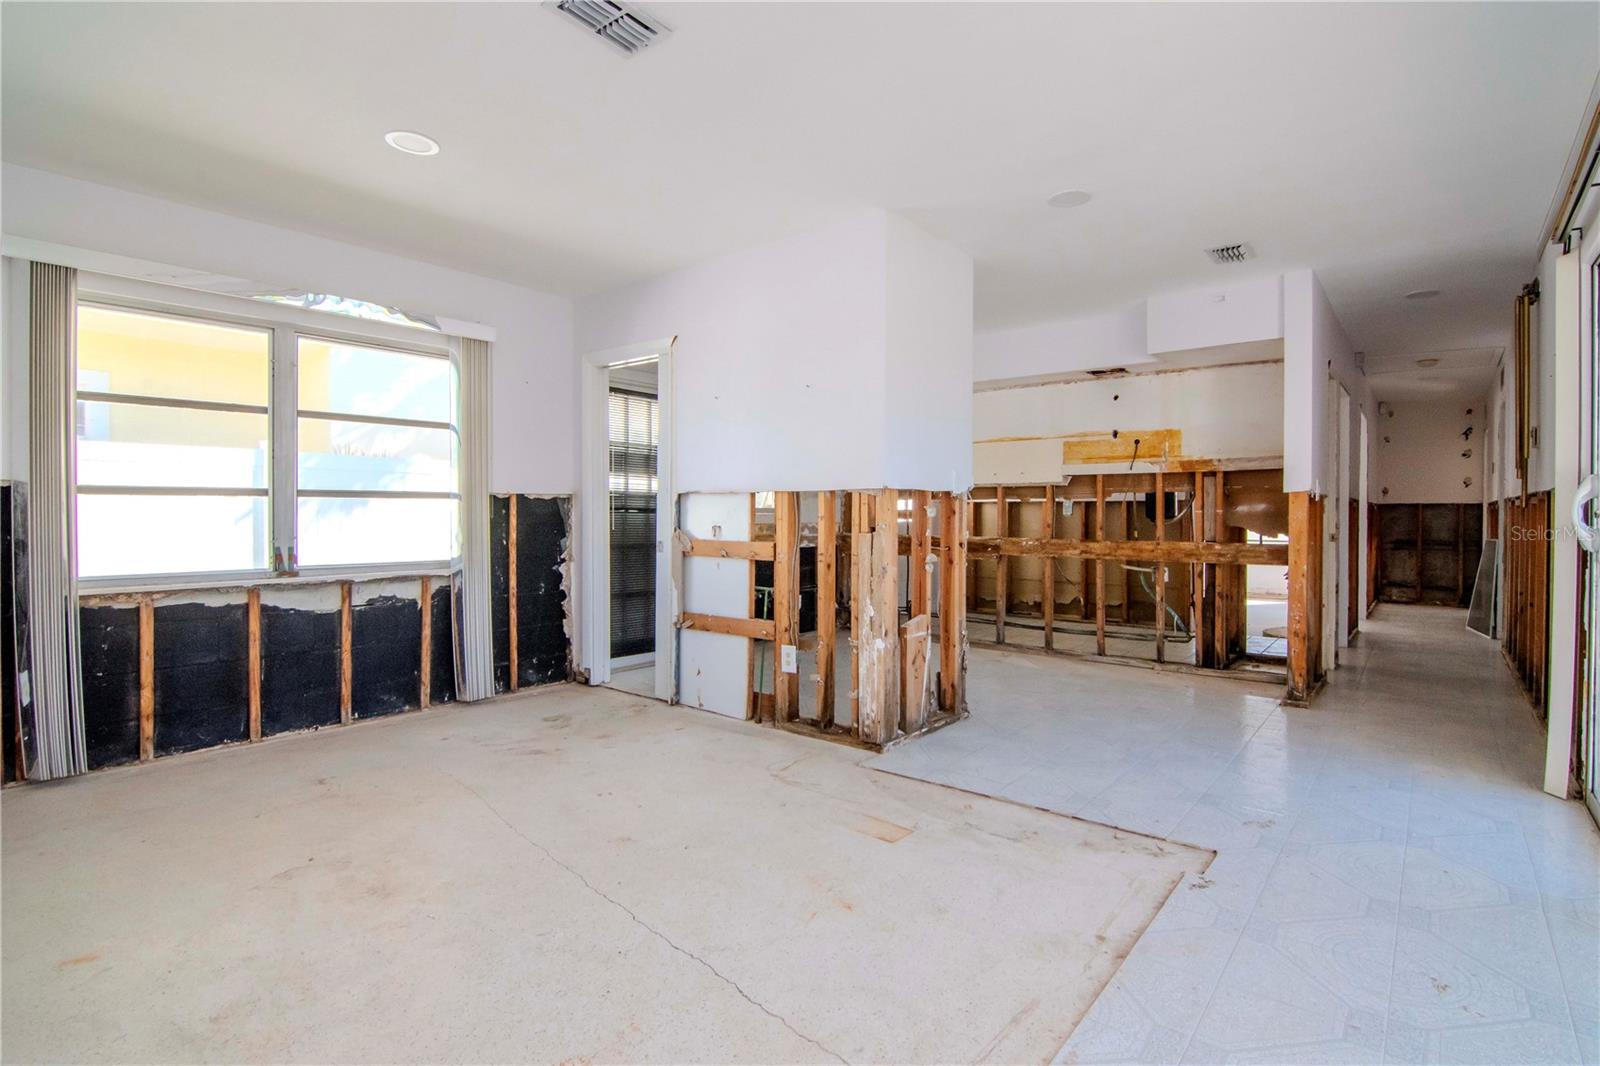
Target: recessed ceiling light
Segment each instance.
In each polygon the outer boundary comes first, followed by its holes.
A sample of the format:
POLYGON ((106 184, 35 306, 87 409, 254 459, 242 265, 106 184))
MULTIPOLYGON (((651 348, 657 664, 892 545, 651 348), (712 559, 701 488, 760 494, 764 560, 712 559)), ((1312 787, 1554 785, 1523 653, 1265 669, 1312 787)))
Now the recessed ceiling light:
POLYGON ((1418 367, 1430 368, 1439 365, 1440 359, 1433 357, 1427 358, 1420 358, 1416 360, 1418 367))
POLYGON ((1092 194, 1088 191, 1077 189, 1060 191, 1049 197, 1047 202, 1050 206, 1058 208, 1070 208, 1080 206, 1089 202, 1092 198, 1092 194))
POLYGON ((384 139, 388 145, 404 153, 420 156, 431 156, 440 152, 439 144, 431 138, 415 131, 395 130, 385 134, 384 139))
POLYGON ((1434 298, 1440 295, 1440 290, 1432 289, 1420 289, 1408 292, 1404 294, 1404 298, 1411 300, 1421 300, 1434 298))

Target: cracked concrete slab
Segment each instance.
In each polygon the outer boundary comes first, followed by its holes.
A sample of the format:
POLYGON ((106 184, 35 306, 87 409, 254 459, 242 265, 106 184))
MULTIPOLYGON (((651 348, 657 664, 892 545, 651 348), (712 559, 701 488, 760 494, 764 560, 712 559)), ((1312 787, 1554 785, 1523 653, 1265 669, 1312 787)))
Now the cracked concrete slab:
POLYGON ((456 706, 5 792, 3 799, 3 1035, 6 1059, 21 1061, 667 1061, 676 1062, 1045 1061, 1058 1049, 1177 882, 1209 861, 1208 853, 864 768, 859 751, 610 691, 561 686, 478 706, 456 706))

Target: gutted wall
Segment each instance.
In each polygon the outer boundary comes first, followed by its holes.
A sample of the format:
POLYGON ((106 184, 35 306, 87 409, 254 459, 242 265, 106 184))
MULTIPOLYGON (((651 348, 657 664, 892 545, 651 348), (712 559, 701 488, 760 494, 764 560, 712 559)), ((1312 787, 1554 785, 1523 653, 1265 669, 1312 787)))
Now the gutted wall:
POLYGON ((971 472, 951 442, 970 440, 971 259, 882 211, 868 211, 818 231, 724 257, 577 301, 576 348, 586 354, 674 336, 674 471, 679 492, 814 490, 827 486, 878 487, 898 483, 908 488, 965 490, 971 472), (923 380, 901 380, 914 370, 923 380))
MULTIPOLYGON (((1273 362, 1186 370, 1167 371, 1096 380, 992 389, 974 394, 974 478, 980 484, 1022 484, 1058 481, 1063 473, 1094 469, 1096 465, 1067 462, 1067 442, 1115 436, 1119 442, 1136 437, 1173 444, 1165 458, 1172 464, 1187 459, 1225 460, 1243 465, 1266 467, 1279 465, 1283 436, 1283 363, 1273 362)), ((1149 459, 1161 458, 1153 447, 1149 459)), ((1145 462, 1136 468, 1151 469, 1145 462)))
MULTIPOLYGON (((571 494, 577 482, 577 371, 572 356, 572 308, 565 298, 345 243, 31 169, 5 165, 0 210, 6 238, 21 238, 248 280, 268 289, 302 289, 330 293, 483 324, 494 329, 493 379, 492 490, 502 492, 571 494)), ((6 465, 0 477, 21 477, 6 465)))
POLYGON ((1486 399, 1431 402, 1386 402, 1378 405, 1374 503, 1477 503, 1483 501, 1486 482, 1485 465, 1488 452, 1486 399))

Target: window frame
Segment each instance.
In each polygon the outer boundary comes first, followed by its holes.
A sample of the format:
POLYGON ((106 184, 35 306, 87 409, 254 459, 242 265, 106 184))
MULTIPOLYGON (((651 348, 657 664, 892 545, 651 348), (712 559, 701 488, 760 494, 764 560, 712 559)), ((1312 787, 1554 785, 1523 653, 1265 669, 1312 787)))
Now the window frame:
MULTIPOLYGON (((440 576, 452 573, 453 559, 441 559, 293 567, 297 543, 298 465, 298 352, 301 338, 445 359, 459 372, 459 342, 455 337, 425 329, 359 319, 331 322, 332 313, 98 274, 80 273, 78 305, 266 331, 269 335, 268 463, 269 560, 264 568, 226 571, 195 571, 78 577, 80 591, 106 593, 298 583, 313 584, 344 578, 440 576)), ((258 414, 258 405, 231 405, 179 400, 161 406, 203 410, 243 406, 258 414)), ((344 498, 385 497, 394 493, 343 491, 309 493, 344 498)), ((460 391, 456 391, 451 431, 460 439, 460 391)), ((357 420, 406 425, 418 421, 361 415, 357 420)), ((456 492, 421 494, 433 499, 449 495, 460 505, 459 468, 456 492)), ((224 490, 224 494, 260 497, 258 490, 224 490)), ((77 472, 74 464, 71 488, 76 509, 77 472)), ((174 495, 218 494, 203 489, 174 495)), ((75 376, 72 383, 74 403, 79 397, 75 376)))

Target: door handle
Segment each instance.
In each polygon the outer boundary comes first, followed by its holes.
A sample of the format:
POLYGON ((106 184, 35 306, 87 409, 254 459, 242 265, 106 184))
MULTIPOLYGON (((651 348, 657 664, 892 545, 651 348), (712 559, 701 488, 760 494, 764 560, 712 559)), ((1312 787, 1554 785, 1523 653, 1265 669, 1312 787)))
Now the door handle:
POLYGON ((1582 481, 1575 496, 1572 508, 1572 518, 1576 536, 1581 546, 1593 555, 1600 546, 1600 535, 1594 526, 1584 521, 1584 506, 1593 501, 1600 486, 1600 476, 1590 474, 1582 481))

